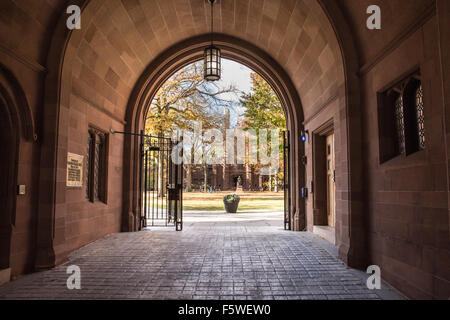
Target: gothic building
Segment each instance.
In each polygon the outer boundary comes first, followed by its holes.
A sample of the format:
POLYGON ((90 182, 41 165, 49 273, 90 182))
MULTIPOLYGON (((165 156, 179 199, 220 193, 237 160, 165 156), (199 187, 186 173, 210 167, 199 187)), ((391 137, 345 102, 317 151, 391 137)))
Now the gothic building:
MULTIPOLYGON (((289 134, 289 203, 287 210, 293 232, 326 232, 338 251, 340 259, 349 266, 366 270, 369 265, 380 265, 385 280, 410 298, 445 299, 450 298, 450 77, 450 0, 221 0, 216 3, 214 41, 224 57, 243 63, 264 77, 275 90, 285 110, 289 134), (374 4, 381 10, 380 25, 375 22, 366 9, 374 4)), ((112 233, 140 231, 140 133, 143 129, 146 108, 163 81, 181 67, 203 58, 204 49, 210 45, 210 10, 206 0, 0 0, 0 123, 2 154, 0 161, 0 278, 2 282, 64 263, 71 252, 112 233), (77 5, 81 11, 80 29, 74 21, 68 5, 77 5)), ((229 185, 240 172, 217 184, 229 185)))
MULTIPOLYGON (((206 185, 216 191, 235 191, 237 186, 238 178, 240 178, 242 182, 243 191, 258 191, 269 190, 268 181, 268 177, 259 174, 259 172, 246 165, 212 165, 207 166, 206 185)), ((197 166, 193 168, 192 177, 192 190, 199 190, 205 186, 205 168, 202 166, 197 166)))

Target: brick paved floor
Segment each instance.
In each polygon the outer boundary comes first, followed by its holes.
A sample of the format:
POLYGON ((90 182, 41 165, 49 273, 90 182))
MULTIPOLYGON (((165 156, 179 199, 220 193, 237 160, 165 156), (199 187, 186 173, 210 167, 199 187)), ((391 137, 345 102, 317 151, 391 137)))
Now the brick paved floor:
POLYGON ((69 262, 48 271, 27 275, 0 287, 0 299, 240 299, 400 299, 403 298, 383 282, 382 290, 370 291, 365 286, 367 275, 359 271, 348 268, 336 258, 336 248, 312 234, 282 231, 282 213, 255 212, 237 215, 186 213, 184 232, 161 229, 132 233, 114 234, 93 243, 71 254, 69 262), (70 264, 81 267, 81 290, 67 290, 66 283, 68 276, 65 271, 70 264))

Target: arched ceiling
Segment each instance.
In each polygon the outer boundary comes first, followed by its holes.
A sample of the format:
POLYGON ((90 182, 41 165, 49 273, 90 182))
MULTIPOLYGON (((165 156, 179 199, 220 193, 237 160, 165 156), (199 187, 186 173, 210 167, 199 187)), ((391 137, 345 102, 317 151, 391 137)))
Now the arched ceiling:
MULTIPOLYGON (((124 118, 126 106, 132 90, 140 76, 153 59, 178 42, 195 36, 210 33, 210 6, 203 0, 90 0, 83 11, 82 30, 73 32, 68 47, 66 63, 70 63, 72 79, 72 93, 86 101, 105 110, 120 119, 124 118)), ((305 116, 312 113, 333 95, 344 82, 344 71, 338 43, 331 24, 317 0, 221 0, 215 7, 215 32, 233 36, 247 41, 265 51, 281 65, 291 78, 301 98, 305 116)))

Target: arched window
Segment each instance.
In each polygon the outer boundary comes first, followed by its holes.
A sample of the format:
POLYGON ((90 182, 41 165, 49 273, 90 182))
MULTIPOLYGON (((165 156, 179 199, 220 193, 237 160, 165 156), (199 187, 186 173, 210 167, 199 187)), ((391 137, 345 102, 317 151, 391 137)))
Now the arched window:
POLYGON ((409 76, 387 90, 378 94, 379 139, 380 145, 380 162, 382 163, 400 155, 407 156, 411 154, 426 149, 424 105, 424 99, 423 88, 420 77, 420 73, 417 72, 409 76))

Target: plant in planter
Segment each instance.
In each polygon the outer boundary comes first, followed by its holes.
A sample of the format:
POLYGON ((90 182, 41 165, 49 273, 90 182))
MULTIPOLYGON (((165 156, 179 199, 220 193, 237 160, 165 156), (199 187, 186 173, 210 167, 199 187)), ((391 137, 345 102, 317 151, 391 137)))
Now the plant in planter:
POLYGON ((224 196, 223 200, 225 208, 227 213, 237 213, 238 205, 239 207, 240 198, 239 196, 235 194, 230 194, 232 195, 228 195, 224 196))

